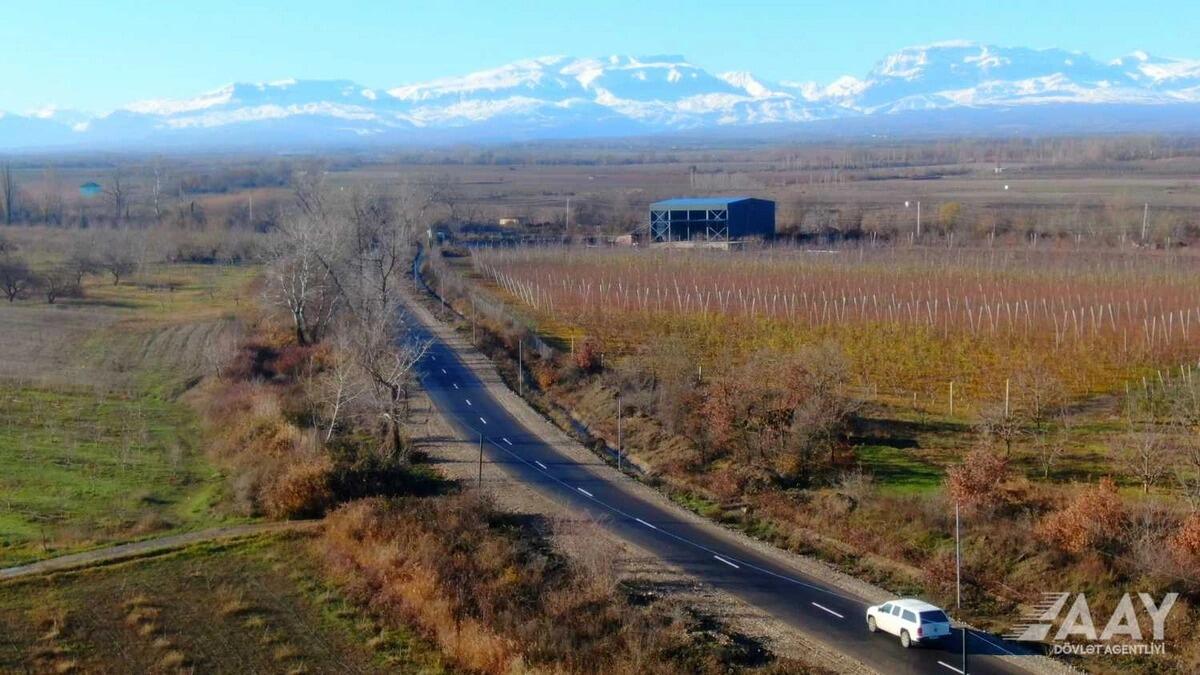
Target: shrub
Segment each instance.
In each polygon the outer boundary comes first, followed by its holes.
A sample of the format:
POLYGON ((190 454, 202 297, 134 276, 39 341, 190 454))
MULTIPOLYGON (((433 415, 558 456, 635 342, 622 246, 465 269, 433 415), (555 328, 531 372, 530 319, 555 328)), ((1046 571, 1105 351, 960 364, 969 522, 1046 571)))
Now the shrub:
POLYGON ((1109 544, 1117 540, 1121 529, 1126 522, 1127 514, 1115 484, 1110 478, 1104 478, 1098 484, 1083 488, 1066 507, 1047 516, 1038 526, 1038 534, 1046 541, 1067 552, 1077 554, 1109 544))
POLYGON ((289 465, 279 477, 269 485, 262 496, 263 506, 270 517, 278 519, 313 517, 322 516, 333 502, 333 493, 330 486, 334 466, 327 458, 316 458, 289 465))
POLYGON ((993 508, 1003 503, 1005 497, 1001 487, 1008 476, 1008 460, 985 448, 976 448, 968 453, 961 464, 948 470, 947 475, 947 485, 954 502, 967 507, 993 508))
POLYGON ((599 344, 594 339, 585 339, 575 350, 572 356, 573 362, 583 373, 592 373, 598 371, 601 366, 601 353, 599 344))
POLYGON ((1200 561, 1200 513, 1193 513, 1183 521, 1170 540, 1170 548, 1180 562, 1184 564, 1195 564, 1200 561))

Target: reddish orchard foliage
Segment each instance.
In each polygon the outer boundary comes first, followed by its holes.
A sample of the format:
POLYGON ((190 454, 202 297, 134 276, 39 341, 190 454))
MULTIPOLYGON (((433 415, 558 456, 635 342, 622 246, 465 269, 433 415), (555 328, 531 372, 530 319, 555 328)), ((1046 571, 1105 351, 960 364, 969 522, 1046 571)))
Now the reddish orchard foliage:
POLYGON ((860 384, 942 392, 949 380, 957 381, 959 395, 992 396, 1019 364, 1033 357, 1080 394, 1101 387, 1116 388, 1143 369, 1192 359, 1200 349, 1200 265, 1195 254, 1061 249, 980 250, 884 248, 819 253, 780 248, 741 253, 678 250, 530 249, 475 251, 475 269, 509 299, 519 302, 552 325, 570 325, 600 339, 612 353, 628 351, 662 333, 684 335, 698 350, 697 356, 714 365, 749 345, 786 347, 832 339, 844 347, 854 363, 860 384))
POLYGON ((968 507, 996 507, 1004 502, 1003 482, 1009 477, 1009 461, 999 454, 987 448, 975 448, 967 454, 962 464, 952 468, 948 472, 947 484, 952 498, 955 503, 968 507))
POLYGON ((1038 534, 1046 541, 1069 553, 1079 554, 1102 546, 1119 538, 1127 520, 1127 512, 1114 482, 1109 478, 1103 478, 1096 484, 1084 488, 1063 508, 1046 516, 1038 526, 1038 534))

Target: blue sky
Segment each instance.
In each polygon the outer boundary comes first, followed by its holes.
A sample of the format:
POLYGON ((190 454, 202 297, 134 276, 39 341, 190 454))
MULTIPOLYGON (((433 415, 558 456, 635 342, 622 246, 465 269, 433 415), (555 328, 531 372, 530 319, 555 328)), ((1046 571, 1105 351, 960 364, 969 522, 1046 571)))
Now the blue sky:
POLYGON ((142 0, 13 0, 0 21, 0 41, 9 64, 0 76, 0 110, 23 112, 48 104, 100 112, 143 98, 189 96, 234 81, 267 81, 292 77, 351 79, 371 87, 387 87, 441 76, 461 74, 527 57, 554 54, 585 55, 678 53, 713 71, 749 70, 764 78, 827 82, 843 74, 863 75, 880 58, 901 47, 959 38, 1012 46, 1063 47, 1110 59, 1140 48, 1161 56, 1200 57, 1194 34, 1200 26, 1200 1, 1168 0, 1154 2, 1025 0, 934 2, 770 2, 761 0, 668 2, 645 0, 531 2, 518 0, 418 2, 399 0, 172 0, 161 2, 142 0))

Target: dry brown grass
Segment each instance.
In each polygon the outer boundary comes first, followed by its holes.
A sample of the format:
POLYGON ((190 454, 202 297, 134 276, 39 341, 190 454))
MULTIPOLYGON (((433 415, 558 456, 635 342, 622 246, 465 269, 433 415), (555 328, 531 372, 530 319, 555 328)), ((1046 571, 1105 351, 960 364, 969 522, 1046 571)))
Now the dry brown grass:
POLYGON ((347 504, 330 516, 321 546, 331 574, 361 602, 386 619, 411 623, 436 642, 451 661, 468 670, 496 674, 530 669, 557 672, 654 673, 716 673, 736 666, 738 656, 692 643, 688 622, 675 612, 661 606, 633 607, 612 583, 603 583, 553 552, 530 527, 496 511, 474 494, 396 501, 369 499, 347 504))

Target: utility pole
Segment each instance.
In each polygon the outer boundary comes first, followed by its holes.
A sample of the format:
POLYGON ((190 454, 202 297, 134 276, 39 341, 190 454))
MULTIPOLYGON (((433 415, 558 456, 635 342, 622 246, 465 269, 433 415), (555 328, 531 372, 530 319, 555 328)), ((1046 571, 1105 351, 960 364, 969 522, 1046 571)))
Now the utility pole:
POLYGON ((960 520, 960 506, 956 501, 955 508, 955 528, 956 550, 956 610, 961 610, 961 543, 960 520))
POLYGON ((918 200, 916 203, 917 214, 916 231, 916 235, 918 239, 921 235, 921 202, 918 200))
MULTIPOLYGON (((956 612, 961 616, 961 541, 960 518, 960 505, 956 500, 955 508, 956 572, 956 612)), ((967 634, 968 630, 964 620, 960 628, 962 641, 962 666, 961 670, 963 675, 967 675, 967 634)))
POLYGON ((621 471, 623 467, 623 450, 622 415, 621 395, 618 390, 617 397, 617 408, 618 418, 617 422, 618 440, 617 450, 618 470, 621 471))
POLYGON ((949 385, 949 413, 952 417, 954 413, 954 383, 952 380, 949 385))
POLYGON ((571 216, 570 202, 571 200, 569 195, 566 200, 565 219, 565 233, 569 238, 571 233, 570 226, 570 214, 571 216))
POLYGON ((253 205, 253 195, 251 192, 248 196, 248 216, 249 223, 252 227, 254 222, 253 205))
POLYGON ((1141 240, 1144 242, 1146 238, 1147 231, 1148 217, 1148 203, 1145 203, 1144 206, 1143 219, 1141 231, 1141 240))

